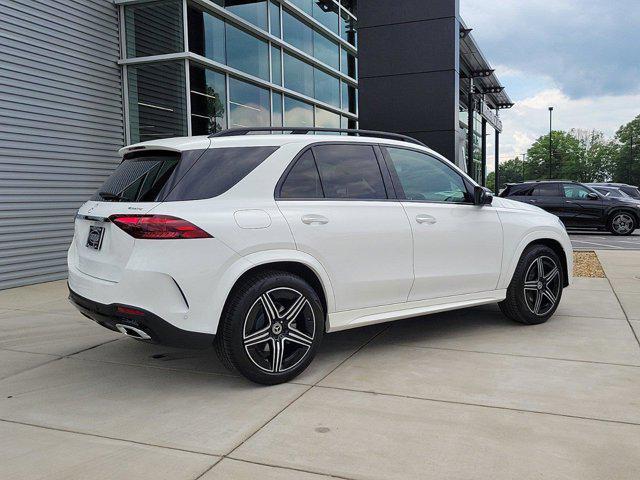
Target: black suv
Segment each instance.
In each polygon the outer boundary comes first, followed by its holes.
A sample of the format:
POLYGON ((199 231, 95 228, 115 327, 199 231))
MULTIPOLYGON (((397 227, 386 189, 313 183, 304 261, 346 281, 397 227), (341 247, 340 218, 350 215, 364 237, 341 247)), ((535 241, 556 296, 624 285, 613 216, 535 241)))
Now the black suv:
POLYGON ((618 198, 605 196, 588 186, 577 182, 567 181, 537 181, 509 184, 499 196, 534 205, 558 216, 567 228, 589 228, 606 229, 615 235, 630 235, 640 224, 640 201, 629 198, 618 198))

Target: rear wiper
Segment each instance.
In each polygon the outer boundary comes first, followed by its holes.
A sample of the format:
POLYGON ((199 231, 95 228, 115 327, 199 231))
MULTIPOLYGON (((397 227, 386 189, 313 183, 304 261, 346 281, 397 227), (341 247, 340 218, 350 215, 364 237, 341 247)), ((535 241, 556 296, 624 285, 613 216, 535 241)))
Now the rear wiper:
POLYGON ((108 201, 110 200, 114 200, 119 201, 124 199, 125 198, 121 195, 110 192, 105 191, 101 191, 97 193, 101 198, 108 201))

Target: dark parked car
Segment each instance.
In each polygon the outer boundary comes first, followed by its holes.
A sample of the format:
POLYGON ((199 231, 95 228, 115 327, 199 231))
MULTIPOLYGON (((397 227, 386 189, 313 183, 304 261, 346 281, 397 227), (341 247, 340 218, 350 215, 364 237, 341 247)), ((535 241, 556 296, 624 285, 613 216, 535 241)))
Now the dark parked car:
POLYGON ((611 187, 616 188, 633 198, 640 200, 640 189, 636 186, 620 183, 603 182, 605 183, 589 183, 586 185, 593 187, 599 187, 597 186, 606 187, 611 187))
POLYGON ((534 205, 558 216, 567 228, 587 228, 606 229, 615 235, 630 235, 640 224, 640 201, 630 198, 606 196, 598 192, 591 187, 577 182, 567 181, 537 181, 512 184, 508 184, 500 196, 534 205))

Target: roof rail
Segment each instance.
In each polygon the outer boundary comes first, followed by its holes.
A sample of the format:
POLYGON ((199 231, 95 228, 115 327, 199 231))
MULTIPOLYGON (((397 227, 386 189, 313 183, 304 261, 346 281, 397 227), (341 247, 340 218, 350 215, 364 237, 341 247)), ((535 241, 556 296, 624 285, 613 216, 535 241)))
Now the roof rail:
POLYGON ((317 132, 326 133, 344 133, 370 137, 377 137, 403 141, 412 143, 429 148, 425 144, 414 138, 405 135, 394 133, 370 130, 329 128, 307 127, 248 127, 246 128, 234 128, 225 130, 209 135, 209 138, 215 138, 245 135, 256 132, 279 132, 304 135, 317 132))

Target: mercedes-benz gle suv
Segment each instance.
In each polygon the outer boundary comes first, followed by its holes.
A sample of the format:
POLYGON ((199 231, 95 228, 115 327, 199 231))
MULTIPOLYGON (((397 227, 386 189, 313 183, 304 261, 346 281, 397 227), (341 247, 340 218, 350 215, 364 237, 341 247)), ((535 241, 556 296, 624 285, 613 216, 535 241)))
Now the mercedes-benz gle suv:
POLYGON ((527 324, 544 323, 556 310, 564 288, 571 282, 572 247, 564 227, 557 217, 531 205, 495 197, 440 155, 416 141, 396 135, 360 132, 360 137, 302 130, 284 134, 231 130, 212 136, 165 139, 123 147, 121 164, 94 196, 79 209, 75 222, 75 235, 68 254, 70 299, 82 313, 103 326, 141 340, 186 347, 213 347, 224 364, 256 382, 273 385, 293 378, 309 365, 326 333, 437 312, 494 303, 511 319, 527 324))

